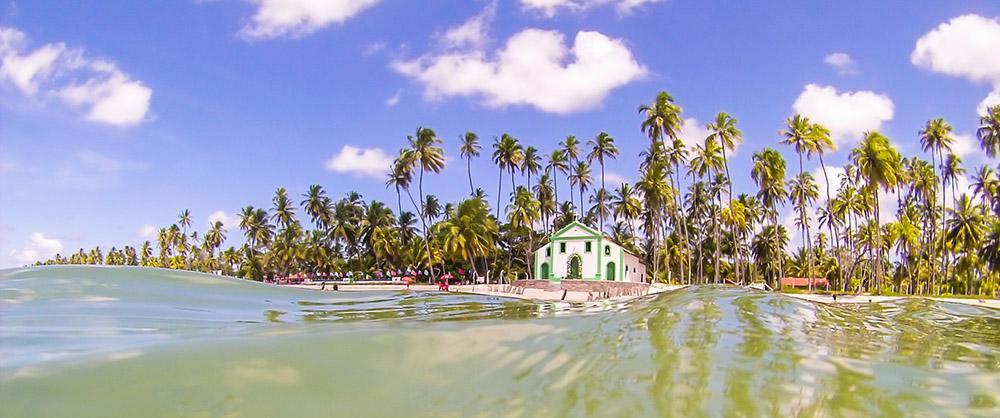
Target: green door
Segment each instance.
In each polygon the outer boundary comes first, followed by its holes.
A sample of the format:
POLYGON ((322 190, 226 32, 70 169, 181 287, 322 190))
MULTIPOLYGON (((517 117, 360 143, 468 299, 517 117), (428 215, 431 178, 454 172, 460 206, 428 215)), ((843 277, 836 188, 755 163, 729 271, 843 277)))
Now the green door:
POLYGON ((608 262, 606 268, 606 275, 605 273, 606 280, 610 281, 614 281, 616 280, 615 275, 615 263, 613 262, 608 262))
POLYGON ((538 277, 535 279, 540 280, 548 280, 549 278, 549 266, 547 262, 543 262, 540 267, 540 273, 538 277))
POLYGON ((568 268, 568 274, 567 279, 573 279, 578 280, 582 278, 581 269, 582 271, 582 260, 580 256, 575 254, 570 257, 568 268))

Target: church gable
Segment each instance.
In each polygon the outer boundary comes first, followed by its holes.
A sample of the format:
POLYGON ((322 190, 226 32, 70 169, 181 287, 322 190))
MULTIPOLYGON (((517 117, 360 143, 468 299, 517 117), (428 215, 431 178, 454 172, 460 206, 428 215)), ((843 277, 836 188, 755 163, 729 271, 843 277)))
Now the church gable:
POLYGON ((599 237, 599 233, 596 231, 578 222, 574 222, 553 234, 553 238, 573 238, 578 237, 595 238, 599 237))

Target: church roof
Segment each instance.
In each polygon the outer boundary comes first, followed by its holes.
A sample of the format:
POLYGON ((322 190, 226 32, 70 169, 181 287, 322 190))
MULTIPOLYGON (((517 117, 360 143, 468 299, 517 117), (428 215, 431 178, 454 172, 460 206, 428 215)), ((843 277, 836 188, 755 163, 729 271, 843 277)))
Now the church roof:
POLYGON ((552 241, 552 239, 560 237, 575 226, 580 228, 587 232, 589 236, 573 236, 573 238, 594 238, 603 237, 603 239, 616 245, 629 254, 638 258, 638 256, 616 240, 606 234, 604 234, 589 226, 578 221, 574 221, 549 236, 534 249, 533 252, 537 251, 552 241))

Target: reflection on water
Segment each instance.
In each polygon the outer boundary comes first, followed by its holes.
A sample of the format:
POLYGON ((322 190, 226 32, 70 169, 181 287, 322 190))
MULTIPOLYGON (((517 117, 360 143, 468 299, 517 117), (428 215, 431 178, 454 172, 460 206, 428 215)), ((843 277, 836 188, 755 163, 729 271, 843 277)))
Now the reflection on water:
POLYGON ((4 416, 244 416, 602 416, 1000 416, 1000 313, 994 310, 923 300, 907 300, 879 305, 819 306, 779 295, 722 287, 699 287, 621 304, 599 312, 476 295, 403 292, 319 292, 275 287, 184 272, 127 268, 62 267, 0 271, 0 401, 4 416))

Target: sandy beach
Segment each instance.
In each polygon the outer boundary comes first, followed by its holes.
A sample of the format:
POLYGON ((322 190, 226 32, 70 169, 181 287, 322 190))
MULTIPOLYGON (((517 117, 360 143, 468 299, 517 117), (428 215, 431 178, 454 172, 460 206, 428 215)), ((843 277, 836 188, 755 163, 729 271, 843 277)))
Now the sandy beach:
MULTIPOLYGON (((529 288, 517 293, 504 292, 505 285, 494 285, 479 284, 477 285, 452 285, 449 289, 453 292, 458 292, 490 296, 516 298, 520 299, 553 302, 561 301, 579 303, 599 301, 622 301, 679 289, 687 285, 676 285, 654 284, 646 295, 638 296, 623 296, 607 298, 602 298, 593 292, 557 291, 549 291, 529 288)), ((403 291, 408 289, 405 285, 398 284, 338 284, 338 291, 403 291)), ((437 285, 410 285, 408 291, 438 291, 437 285)), ((321 290, 321 284, 299 284, 286 286, 316 290, 321 290)), ((327 284, 324 291, 333 291, 332 284, 327 284)))
MULTIPOLYGON (((688 285, 653 284, 645 296, 623 296, 608 298, 602 298, 593 293, 567 291, 546 291, 539 289, 526 289, 518 293, 503 292, 505 285, 480 285, 454 285, 450 287, 451 291, 489 296, 504 297, 551 302, 567 302, 580 303, 600 301, 621 301, 681 289, 688 285)), ((783 293, 787 296, 816 303, 833 304, 853 304, 889 302, 906 298, 925 298, 945 302, 1000 309, 1000 300, 994 299, 950 298, 932 298, 917 296, 842 295, 838 295, 836 302, 831 295, 815 294, 783 293)), ((338 291, 402 291, 408 288, 402 284, 338 284, 338 291)), ((437 285, 409 285, 409 291, 438 291, 437 285)), ((287 286, 321 291, 321 284, 300 284, 287 286)), ((328 284, 323 291, 333 291, 333 284, 328 284)))
POLYGON ((917 296, 890 296, 868 295, 838 295, 835 302, 831 295, 821 294, 804 294, 786 293, 785 295, 799 299, 818 303, 833 304, 843 303, 848 304, 876 303, 887 302, 908 298, 924 298, 942 302, 957 303, 975 306, 986 307, 1000 309, 1000 300, 994 299, 949 298, 940 298, 917 296))

